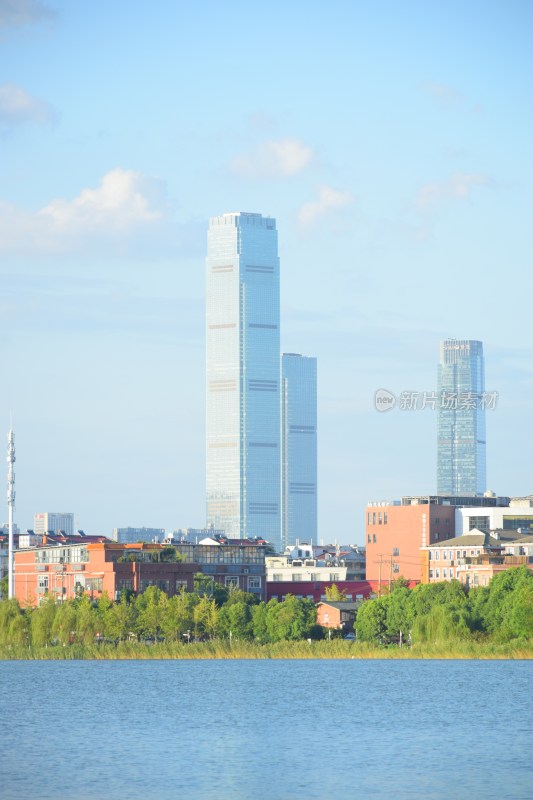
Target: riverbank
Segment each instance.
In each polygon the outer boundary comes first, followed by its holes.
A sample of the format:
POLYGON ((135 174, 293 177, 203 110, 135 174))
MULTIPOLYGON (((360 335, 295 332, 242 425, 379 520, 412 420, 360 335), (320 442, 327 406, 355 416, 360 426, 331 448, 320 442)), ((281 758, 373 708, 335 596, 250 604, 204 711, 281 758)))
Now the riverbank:
POLYGON ((55 646, 37 647, 17 645, 4 645, 0 647, 0 660, 149 660, 172 659, 196 660, 215 659, 469 659, 489 660, 494 659, 528 660, 533 658, 533 641, 521 640, 500 644, 489 642, 445 642, 430 644, 414 644, 411 648, 394 646, 382 647, 366 643, 340 641, 282 642, 261 645, 257 643, 217 640, 208 642, 188 644, 163 642, 151 644, 132 642, 113 644, 55 646))

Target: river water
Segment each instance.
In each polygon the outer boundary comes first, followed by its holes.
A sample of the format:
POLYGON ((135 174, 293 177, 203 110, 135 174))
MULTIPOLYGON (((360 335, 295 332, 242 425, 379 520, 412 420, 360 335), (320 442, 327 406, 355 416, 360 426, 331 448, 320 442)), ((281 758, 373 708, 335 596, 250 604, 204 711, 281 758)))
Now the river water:
POLYGON ((0 662, 1 775, 0 796, 5 800, 166 800, 171 797, 192 800, 291 800, 295 798, 411 798, 528 799, 533 796, 532 753, 533 740, 532 661, 256 660, 164 661, 52 661, 0 662))

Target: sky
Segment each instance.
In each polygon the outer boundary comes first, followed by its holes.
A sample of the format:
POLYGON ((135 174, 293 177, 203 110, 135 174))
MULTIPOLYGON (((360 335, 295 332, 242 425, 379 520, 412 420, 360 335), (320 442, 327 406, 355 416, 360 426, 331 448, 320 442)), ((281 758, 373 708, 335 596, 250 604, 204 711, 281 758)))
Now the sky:
POLYGON ((533 329, 531 325, 533 196, 533 4, 526 0, 449 0, 445 3, 345 0, 248 3, 99 0, 0 0, 0 339, 3 368, 0 414, 6 435, 12 420, 17 448, 15 522, 30 529, 36 511, 74 511, 78 528, 107 536, 114 527, 201 527, 205 524, 204 267, 208 218, 230 211, 256 212, 276 217, 281 264, 281 349, 318 358, 319 541, 364 542, 365 503, 436 492, 436 411, 427 410, 376 412, 373 395, 380 388, 394 393, 434 391, 440 340, 451 337, 484 341, 487 390, 499 392, 496 409, 487 412, 487 486, 502 496, 532 494, 533 329))

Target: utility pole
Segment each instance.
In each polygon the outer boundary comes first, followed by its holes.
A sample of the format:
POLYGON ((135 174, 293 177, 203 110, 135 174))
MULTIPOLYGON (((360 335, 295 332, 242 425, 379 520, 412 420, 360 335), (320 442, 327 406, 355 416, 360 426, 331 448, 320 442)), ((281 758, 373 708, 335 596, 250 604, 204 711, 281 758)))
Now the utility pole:
POLYGON ((8 441, 7 458, 8 466, 7 489, 8 515, 8 599, 14 598, 14 557, 13 524, 13 512, 15 501, 15 475, 14 471, 15 455, 14 432, 10 429, 8 435, 8 441))

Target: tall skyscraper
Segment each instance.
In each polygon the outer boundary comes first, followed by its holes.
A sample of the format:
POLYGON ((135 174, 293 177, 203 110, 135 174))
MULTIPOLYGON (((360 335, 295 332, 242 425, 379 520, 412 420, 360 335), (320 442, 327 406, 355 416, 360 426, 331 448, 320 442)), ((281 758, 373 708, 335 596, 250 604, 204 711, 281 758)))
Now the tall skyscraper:
POLYGON ((486 456, 485 411, 483 405, 483 394, 485 390, 483 346, 481 341, 449 339, 441 342, 438 372, 438 394, 439 398, 438 421, 437 486, 437 493, 445 495, 470 495, 483 494, 486 489, 486 456))
POLYGON ((275 220, 255 213, 236 212, 210 218, 206 272, 206 478, 207 523, 233 537, 261 536, 272 542, 278 548, 280 544, 280 339, 279 263, 275 220))
POLYGON ((298 540, 317 544, 317 359, 296 354, 283 354, 281 369, 281 505, 282 547, 298 540))

